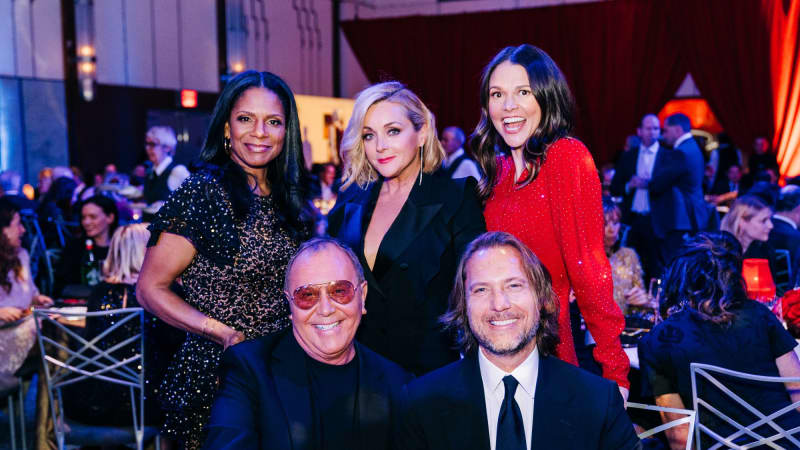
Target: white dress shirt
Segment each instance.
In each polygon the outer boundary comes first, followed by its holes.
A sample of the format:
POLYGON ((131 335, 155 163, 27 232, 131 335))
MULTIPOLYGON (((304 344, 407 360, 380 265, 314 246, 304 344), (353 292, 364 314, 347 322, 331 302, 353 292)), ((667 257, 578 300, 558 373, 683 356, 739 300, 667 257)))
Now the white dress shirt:
POLYGON ((691 132, 687 132, 682 135, 676 140, 674 145, 673 148, 677 148, 680 144, 693 137, 692 136, 691 132))
MULTIPOLYGON (((477 165, 472 159, 465 159, 459 166, 452 175, 451 179, 465 178, 469 176, 473 177, 476 181, 480 181, 482 177, 477 165)), ((452 163, 458 158, 465 153, 464 148, 460 148, 449 155, 447 155, 443 163, 445 168, 449 168, 452 163)))
MULTIPOLYGON (((190 174, 187 168, 182 165, 176 165, 168 176, 167 184, 170 191, 175 191, 190 174)), ((173 159, 171 156, 167 156, 153 169, 156 175, 160 176, 168 167, 172 163, 173 159)))
POLYGON ((779 220, 786 223, 791 226, 794 230, 797 230, 798 228, 797 224, 791 219, 785 216, 784 216, 777 213, 772 215, 772 219, 775 220, 779 220))
POLYGON ((511 372, 507 373, 493 364, 483 353, 483 349, 479 349, 479 365, 483 385, 491 450, 495 450, 498 419, 505 395, 505 389, 502 378, 511 374, 519 383, 515 393, 514 398, 520 409, 525 433, 527 450, 530 450, 534 409, 534 400, 536 384, 538 376, 539 359, 538 348, 534 348, 526 360, 511 372))
MULTIPOLYGON (((648 180, 652 179, 652 174, 657 154, 659 150, 659 144, 657 140, 653 144, 648 147, 641 146, 638 157, 636 175, 641 178, 648 180)), ((646 214, 650 212, 649 203, 648 189, 637 188, 634 194, 632 205, 631 207, 632 211, 642 214, 646 214)))

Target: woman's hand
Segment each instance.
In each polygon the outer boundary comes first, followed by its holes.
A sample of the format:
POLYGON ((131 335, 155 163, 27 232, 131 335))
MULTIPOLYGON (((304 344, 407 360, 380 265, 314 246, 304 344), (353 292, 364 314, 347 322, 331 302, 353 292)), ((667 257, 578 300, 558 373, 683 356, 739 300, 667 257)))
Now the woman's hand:
POLYGON ((49 307, 53 305, 54 303, 53 299, 45 295, 39 295, 33 298, 33 305, 39 307, 49 307))
POLYGON ((645 306, 650 303, 650 299, 648 294, 642 288, 638 287, 633 287, 625 292, 624 296, 626 304, 636 306, 645 306))
POLYGON ((230 347, 237 344, 242 342, 245 340, 245 336, 241 332, 231 329, 232 333, 228 334, 222 344, 225 351, 230 347))
POLYGON ((0 307, 0 320, 7 322, 13 322, 18 320, 22 318, 25 312, 20 308, 14 307, 0 307))

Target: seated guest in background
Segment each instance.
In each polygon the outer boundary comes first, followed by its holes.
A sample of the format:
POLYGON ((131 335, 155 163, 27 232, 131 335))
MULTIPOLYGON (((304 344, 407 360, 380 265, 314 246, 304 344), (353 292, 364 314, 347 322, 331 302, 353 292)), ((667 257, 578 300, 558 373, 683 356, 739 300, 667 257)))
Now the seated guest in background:
POLYGON ((791 263, 792 263, 792 273, 795 278, 800 267, 800 231, 798 231, 798 224, 800 224, 800 187, 792 185, 782 188, 777 204, 776 211, 772 217, 773 228, 769 234, 768 243, 775 249, 781 249, 788 250, 791 263))
MULTIPOLYGON (((747 373, 776 377, 800 377, 800 362, 793 349, 797 344, 768 308, 747 298, 741 273, 742 265, 741 245, 727 233, 702 233, 692 238, 668 269, 663 285, 661 313, 666 319, 641 339, 638 349, 643 376, 650 385, 657 405, 675 408, 692 408, 692 390, 689 363, 700 362, 747 373)), ((786 389, 774 383, 724 381, 734 392, 766 414, 776 411, 800 398, 797 384, 787 384, 786 389)), ((730 400, 725 402, 721 395, 707 392, 703 399, 744 425, 755 421, 740 405, 730 400)), ((735 431, 725 422, 705 410, 702 421, 724 436, 735 431)), ((688 431, 688 424, 666 431, 673 448, 684 448, 688 431)), ((787 430, 800 425, 800 414, 793 412, 778 423, 787 430)), ((662 419, 666 422, 683 416, 663 413, 662 419)))
POLYGON ((334 205, 337 199, 339 189, 341 185, 341 180, 337 178, 337 171, 336 166, 332 163, 327 163, 317 167, 317 175, 311 178, 310 192, 315 208, 323 215, 327 215, 334 205))
POLYGON ((37 178, 36 192, 35 196, 37 201, 41 201, 42 197, 47 193, 51 186, 53 181, 53 168, 45 167, 39 171, 37 178))
MULTIPOLYGON (((156 214, 171 192, 175 191, 190 174, 186 167, 173 161, 173 156, 178 142, 174 130, 167 126, 155 126, 148 130, 145 139, 145 146, 148 158, 152 164, 152 168, 147 174, 144 181, 143 194, 147 204, 146 215, 156 214)), ((145 220, 152 217, 146 216, 145 220)))
POLYGON ((285 292, 291 312, 292 328, 288 330, 271 334, 233 346, 224 353, 220 368, 220 388, 212 409, 205 449, 286 449, 309 448, 342 449, 389 449, 391 443, 390 420, 396 416, 400 390, 412 377, 397 365, 378 355, 354 340, 356 331, 364 313, 368 287, 359 260, 349 248, 330 238, 315 238, 303 244, 289 262, 285 276, 285 292))
POLYGON ((615 301, 619 306, 625 316, 633 316, 645 319, 649 321, 654 318, 653 311, 657 306, 649 296, 642 278, 642 268, 637 254, 632 248, 622 246, 619 234, 621 225, 621 212, 619 207, 607 197, 603 199, 604 227, 604 249, 611 265, 615 301))
POLYGON ((443 149, 445 150, 446 156, 438 173, 446 177, 456 179, 471 176, 477 181, 481 181, 482 177, 479 167, 475 160, 466 153, 463 147, 466 140, 463 130, 455 126, 451 126, 444 129, 442 133, 441 142, 443 149))
MULTIPOLYGON (((121 226, 114 232, 109 245, 108 255, 103 264, 103 281, 96 285, 88 299, 88 312, 94 312, 115 309, 140 307, 136 297, 135 288, 150 233, 145 222, 121 226)), ((160 425, 161 413, 157 400, 160 382, 169 359, 183 338, 183 334, 161 322, 149 313, 145 313, 144 329, 140 329, 138 321, 130 321, 100 341, 100 349, 107 351, 141 331, 145 333, 145 422, 149 425, 160 425)), ((85 424, 125 426, 131 424, 131 397, 129 388, 125 386, 106 384, 100 390, 96 382, 92 380, 77 383, 63 390, 66 416, 85 424)), ((85 338, 90 340, 115 324, 119 317, 113 316, 87 317, 85 338)), ((140 351, 136 346, 124 345, 120 349, 111 351, 111 355, 121 360, 140 351)))
POLYGON ((37 203, 23 195, 22 190, 22 180, 21 176, 17 171, 8 170, 0 173, 0 190, 2 196, 15 204, 20 211, 25 210, 35 211, 37 207, 37 203))
POLYGON ((753 142, 753 153, 749 156, 748 165, 750 174, 754 175, 764 170, 772 170, 775 174, 779 173, 779 166, 777 162, 776 155, 770 151, 770 142, 764 137, 756 137, 753 142))
POLYGON ((48 297, 40 294, 31 275, 29 254, 22 246, 22 240, 25 230, 21 223, 18 206, 6 197, 1 197, 0 202, 0 273, 0 391, 18 384, 14 374, 22 365, 35 342, 36 328, 30 312, 31 306, 50 306, 54 302, 48 297))
POLYGON ((56 271, 54 289, 55 296, 59 296, 66 285, 81 284, 92 286, 96 285, 101 279, 100 268, 108 253, 110 240, 119 223, 119 213, 115 202, 111 198, 97 194, 84 202, 81 207, 81 234, 68 243, 61 254, 61 258, 56 271), (89 251, 95 267, 90 269, 84 265, 89 259, 89 251))
POLYGON ((743 186, 741 165, 737 164, 731 164, 728 168, 724 177, 718 177, 717 180, 711 190, 709 201, 717 205, 729 205, 735 200, 739 193, 743 193, 747 191, 747 187, 743 186))
POLYGON ((461 360, 413 381, 407 386, 405 406, 395 439, 397 449, 482 449, 597 449, 620 450, 638 448, 639 441, 623 406, 623 399, 615 383, 584 371, 558 359, 554 354, 557 342, 559 302, 553 290, 549 273, 540 260, 518 239, 504 232, 490 232, 480 236, 468 246, 459 264, 449 310, 442 320, 452 330, 457 332, 459 345, 466 356, 461 360))
POLYGON ((452 348, 451 338, 438 327, 438 317, 446 311, 446 299, 452 288, 456 264, 463 249, 470 240, 486 230, 477 195, 475 179, 470 177, 456 180, 431 175, 439 168, 444 152, 437 138, 434 116, 415 94, 397 81, 372 85, 358 95, 342 144, 345 163, 344 184, 334 209, 329 216, 329 233, 349 245, 359 257, 369 285, 370 312, 362 321, 358 337, 360 342, 416 374, 424 373, 458 359, 458 352, 452 348))
POLYGON ((721 221, 720 230, 732 233, 743 248, 743 258, 760 258, 768 260, 773 278, 778 271, 774 249, 768 242, 770 231, 774 228, 771 219, 773 210, 756 196, 749 194, 738 198, 731 206, 730 210, 721 221))

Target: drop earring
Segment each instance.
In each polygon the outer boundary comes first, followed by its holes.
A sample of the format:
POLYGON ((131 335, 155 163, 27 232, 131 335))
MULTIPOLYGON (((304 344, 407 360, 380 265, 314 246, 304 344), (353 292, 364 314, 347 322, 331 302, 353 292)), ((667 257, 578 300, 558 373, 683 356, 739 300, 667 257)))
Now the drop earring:
POLYGON ((229 138, 226 137, 223 139, 224 149, 228 155, 231 151, 231 142, 229 138))
POLYGON ((419 185, 421 185, 422 181, 423 169, 424 165, 423 152, 423 146, 419 146, 420 152, 420 164, 419 181, 419 185))

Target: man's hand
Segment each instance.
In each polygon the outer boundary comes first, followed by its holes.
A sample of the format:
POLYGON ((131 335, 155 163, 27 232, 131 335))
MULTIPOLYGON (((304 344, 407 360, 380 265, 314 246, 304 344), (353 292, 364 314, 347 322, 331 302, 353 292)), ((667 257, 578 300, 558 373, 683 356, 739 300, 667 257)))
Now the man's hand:
POLYGON ((628 183, 629 189, 646 189, 650 180, 634 175, 628 183))

